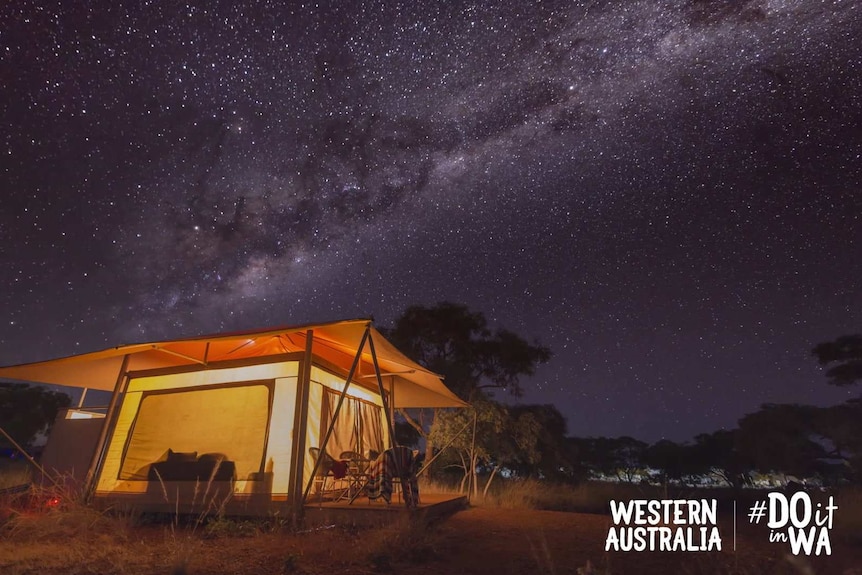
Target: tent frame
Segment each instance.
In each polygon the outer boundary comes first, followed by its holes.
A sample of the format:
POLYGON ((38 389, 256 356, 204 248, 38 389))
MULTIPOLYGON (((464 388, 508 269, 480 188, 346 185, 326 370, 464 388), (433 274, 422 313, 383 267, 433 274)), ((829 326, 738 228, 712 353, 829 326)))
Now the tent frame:
POLYGON ((403 406, 458 407, 467 405, 444 386, 440 377, 406 357, 372 327, 372 319, 356 319, 300 326, 289 326, 252 331, 216 334, 159 342, 125 345, 80 355, 64 357, 35 363, 0 367, 0 376, 37 383, 65 385, 84 389, 78 406, 83 408, 83 398, 89 388, 111 392, 111 397, 82 486, 87 501, 96 497, 97 485, 105 466, 110 444, 119 422, 122 403, 133 379, 292 361, 298 361, 296 401, 294 409, 294 428, 287 481, 287 503, 300 515, 320 465, 320 457, 315 462, 311 477, 304 479, 308 434, 309 406, 312 366, 318 365, 336 376, 347 374, 321 444, 323 452, 334 431, 334 425, 351 383, 379 395, 387 426, 390 447, 397 445, 394 427, 395 394, 397 390, 403 406), (361 380, 374 377, 376 385, 361 380), (359 374, 371 367, 374 373, 359 374), (389 377, 388 386, 384 382, 384 375, 389 377), (375 338, 381 340, 379 351, 375 338), (175 358, 174 362, 160 358, 175 358), (352 356, 349 370, 345 369, 352 356))
MULTIPOLYGON (((364 348, 367 342, 371 354, 374 371, 386 421, 390 447, 397 446, 392 417, 390 407, 392 403, 388 398, 384 388, 382 376, 371 331, 370 322, 367 326, 359 345, 352 364, 339 395, 338 401, 329 422, 310 476, 307 481, 300 501, 303 506, 307 500, 323 456, 326 452, 326 447, 331 436, 340 410, 361 359, 364 348)), ((303 440, 302 450, 304 453, 305 448, 303 440)), ((396 465, 401 464, 396 459, 396 465)))
MULTIPOLYGON (((131 380, 135 377, 159 373, 172 374, 199 371, 201 364, 211 369, 232 366, 279 362, 297 354, 287 354, 267 357, 265 362, 248 359, 211 363, 196 361, 196 365, 134 372, 127 371, 130 354, 126 354, 119 371, 104 425, 99 437, 94 455, 90 464, 85 482, 85 491, 88 501, 93 496, 97 479, 102 470, 109 440, 115 429, 119 413, 120 398, 124 395, 131 380)), ((300 375, 298 380, 295 418, 297 434, 293 441, 292 460, 288 491, 293 494, 293 512, 300 516, 308 497, 321 462, 321 457, 316 458, 310 475, 302 492, 295 488, 302 485, 307 436, 308 406, 313 358, 314 329, 305 331, 306 348, 300 361, 300 375)), ((397 445, 389 401, 384 385, 369 322, 362 337, 330 421, 321 444, 321 454, 324 453, 334 428, 337 417, 360 363, 367 342, 371 354, 377 386, 383 406, 391 446, 397 445)))
POLYGON ((98 438, 95 451, 91 460, 84 483, 84 501, 89 502, 94 494, 97 478, 101 470, 107 450, 108 440, 112 435, 118 419, 120 398, 125 392, 131 379, 128 370, 130 359, 130 354, 125 354, 117 378, 115 386, 102 429, 98 438))

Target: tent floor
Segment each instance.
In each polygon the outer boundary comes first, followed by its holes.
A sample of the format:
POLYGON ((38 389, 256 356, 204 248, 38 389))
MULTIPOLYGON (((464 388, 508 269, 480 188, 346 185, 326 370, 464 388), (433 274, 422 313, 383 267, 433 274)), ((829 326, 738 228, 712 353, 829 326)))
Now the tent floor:
POLYGON ((304 523, 308 526, 331 525, 347 525, 380 526, 413 519, 432 520, 443 518, 455 513, 467 506, 467 496, 456 494, 420 493, 421 504, 415 509, 408 509, 396 494, 393 498, 392 503, 387 505, 383 500, 372 501, 364 497, 357 498, 352 504, 346 499, 339 501, 314 501, 311 496, 304 509, 304 523))

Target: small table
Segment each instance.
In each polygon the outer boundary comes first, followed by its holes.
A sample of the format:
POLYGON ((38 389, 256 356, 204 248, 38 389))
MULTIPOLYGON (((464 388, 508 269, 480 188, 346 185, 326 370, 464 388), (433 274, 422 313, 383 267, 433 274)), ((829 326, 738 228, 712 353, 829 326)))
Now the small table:
POLYGON ((371 463, 371 460, 359 457, 348 460, 348 468, 346 478, 348 482, 348 488, 346 494, 350 499, 351 503, 361 492, 367 482, 367 470, 371 463))

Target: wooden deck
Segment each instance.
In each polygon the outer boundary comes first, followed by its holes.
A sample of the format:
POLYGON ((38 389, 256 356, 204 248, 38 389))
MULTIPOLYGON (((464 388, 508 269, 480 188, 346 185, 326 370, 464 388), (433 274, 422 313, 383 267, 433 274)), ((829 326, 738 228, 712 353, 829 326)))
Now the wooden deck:
POLYGON ((380 526, 407 520, 432 520, 444 518, 466 507, 467 499, 465 495, 434 493, 421 493, 420 498, 421 502, 416 509, 408 509, 402 501, 395 494, 391 504, 387 505, 382 499, 373 501, 365 497, 358 498, 351 504, 346 498, 339 501, 324 501, 320 502, 312 500, 306 503, 304 510, 304 523, 309 526, 322 525, 347 525, 380 526))

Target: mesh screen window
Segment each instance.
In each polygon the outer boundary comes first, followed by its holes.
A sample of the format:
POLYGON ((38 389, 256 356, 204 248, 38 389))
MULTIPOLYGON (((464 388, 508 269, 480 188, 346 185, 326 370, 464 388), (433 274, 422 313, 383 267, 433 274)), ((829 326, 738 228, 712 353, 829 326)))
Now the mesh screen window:
POLYGON ((127 480, 146 480, 150 465, 167 459, 169 451, 189 459, 208 454, 221 454, 236 465, 236 478, 245 479, 250 473, 261 471, 266 445, 270 403, 270 386, 262 383, 248 385, 156 393, 148 393, 143 397, 131 431, 119 478, 127 480))

